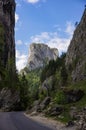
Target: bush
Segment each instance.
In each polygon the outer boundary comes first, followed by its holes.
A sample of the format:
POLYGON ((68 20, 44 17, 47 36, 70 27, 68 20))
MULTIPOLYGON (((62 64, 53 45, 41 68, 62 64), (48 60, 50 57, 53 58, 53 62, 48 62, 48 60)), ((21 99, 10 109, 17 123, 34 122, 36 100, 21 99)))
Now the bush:
POLYGON ((68 77, 67 70, 65 66, 66 65, 64 65, 61 70, 61 82, 63 87, 67 82, 68 77))
POLYGON ((44 67, 40 77, 41 82, 42 84, 44 80, 52 75, 54 75, 58 69, 58 71, 59 71, 61 67, 65 64, 65 61, 66 53, 61 53, 63 54, 59 57, 58 57, 56 61, 54 60, 50 60, 48 64, 44 67))
POLYGON ((56 94, 54 100, 55 103, 60 104, 65 104, 66 103, 66 99, 65 95, 63 91, 59 90, 56 94))
POLYGON ((23 110, 27 108, 29 103, 30 98, 29 97, 28 84, 28 82, 24 74, 23 74, 20 80, 20 106, 22 110, 23 108, 23 110))

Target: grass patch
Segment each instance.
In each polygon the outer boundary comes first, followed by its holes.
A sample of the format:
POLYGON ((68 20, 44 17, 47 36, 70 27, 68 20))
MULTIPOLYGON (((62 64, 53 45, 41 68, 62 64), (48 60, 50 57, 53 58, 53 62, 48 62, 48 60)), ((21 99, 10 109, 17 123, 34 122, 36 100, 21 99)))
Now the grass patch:
POLYGON ((86 80, 82 81, 80 81, 76 83, 71 84, 71 85, 67 87, 70 89, 80 89, 85 91, 86 93, 86 80))
POLYGON ((79 99, 79 101, 72 104, 71 102, 71 105, 75 104, 74 105, 79 108, 84 107, 86 106, 86 80, 83 81, 79 81, 78 83, 75 83, 69 86, 68 89, 80 89, 84 91, 84 95, 81 99, 80 101, 79 99))
POLYGON ((56 119, 64 123, 66 123, 70 121, 71 120, 73 120, 70 115, 70 110, 72 106, 76 107, 77 109, 77 111, 82 109, 82 108, 86 107, 86 80, 82 81, 81 81, 77 83, 74 83, 69 86, 68 85, 66 89, 70 90, 73 89, 80 89, 84 91, 84 96, 81 98, 82 99, 74 103, 64 104, 63 107, 64 105, 64 110, 62 114, 60 116, 56 117, 56 119))
POLYGON ((65 110, 67 111, 64 111, 61 115, 57 117, 57 120, 61 122, 66 124, 68 122, 73 119, 70 117, 69 111, 65 110))

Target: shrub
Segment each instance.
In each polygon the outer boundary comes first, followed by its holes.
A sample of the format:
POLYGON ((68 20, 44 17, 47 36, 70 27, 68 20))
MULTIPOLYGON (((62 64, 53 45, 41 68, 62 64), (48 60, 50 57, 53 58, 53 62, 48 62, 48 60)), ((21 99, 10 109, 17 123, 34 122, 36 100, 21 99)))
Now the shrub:
POLYGON ((65 104, 66 103, 66 99, 65 95, 63 91, 59 90, 56 94, 54 100, 55 103, 60 104, 65 104))
POLYGON ((67 82, 68 76, 66 67, 64 66, 66 65, 64 65, 61 70, 61 80, 63 87, 67 82))

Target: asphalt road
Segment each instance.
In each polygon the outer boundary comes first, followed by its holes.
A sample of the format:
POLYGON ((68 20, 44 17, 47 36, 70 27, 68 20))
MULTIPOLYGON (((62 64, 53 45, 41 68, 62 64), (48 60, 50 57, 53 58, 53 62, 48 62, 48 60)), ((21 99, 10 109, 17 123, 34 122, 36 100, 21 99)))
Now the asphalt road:
POLYGON ((0 130, 53 130, 45 126, 44 125, 34 121, 26 117, 23 112, 0 112, 0 130))

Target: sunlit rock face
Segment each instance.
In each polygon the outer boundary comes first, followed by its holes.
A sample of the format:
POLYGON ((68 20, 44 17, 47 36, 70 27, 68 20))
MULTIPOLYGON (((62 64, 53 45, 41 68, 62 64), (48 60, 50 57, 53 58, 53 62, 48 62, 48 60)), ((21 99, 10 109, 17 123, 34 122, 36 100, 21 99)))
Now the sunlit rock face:
POLYGON ((56 60, 58 56, 58 49, 54 48, 51 48, 44 44, 36 44, 34 43, 30 45, 30 49, 29 54, 28 63, 27 67, 28 65, 29 70, 33 70, 37 68, 41 68, 42 67, 46 64, 51 60, 56 60))
POLYGON ((82 17, 80 22, 77 26, 74 33, 72 40, 69 46, 66 58, 66 65, 69 71, 71 71, 71 76, 73 80, 73 81, 77 81, 81 80, 86 79, 86 8, 85 10, 82 17))
POLYGON ((2 39, 3 36, 2 54, 1 52, 1 54, 0 58, 2 63, 5 68, 9 68, 10 70, 10 68, 14 70, 15 66, 15 42, 14 37, 15 33, 14 35, 15 20, 15 0, 0 0, 0 29, 2 26, 3 30, 3 34, 1 31, 0 34, 0 40, 1 38, 0 43, 2 39))

